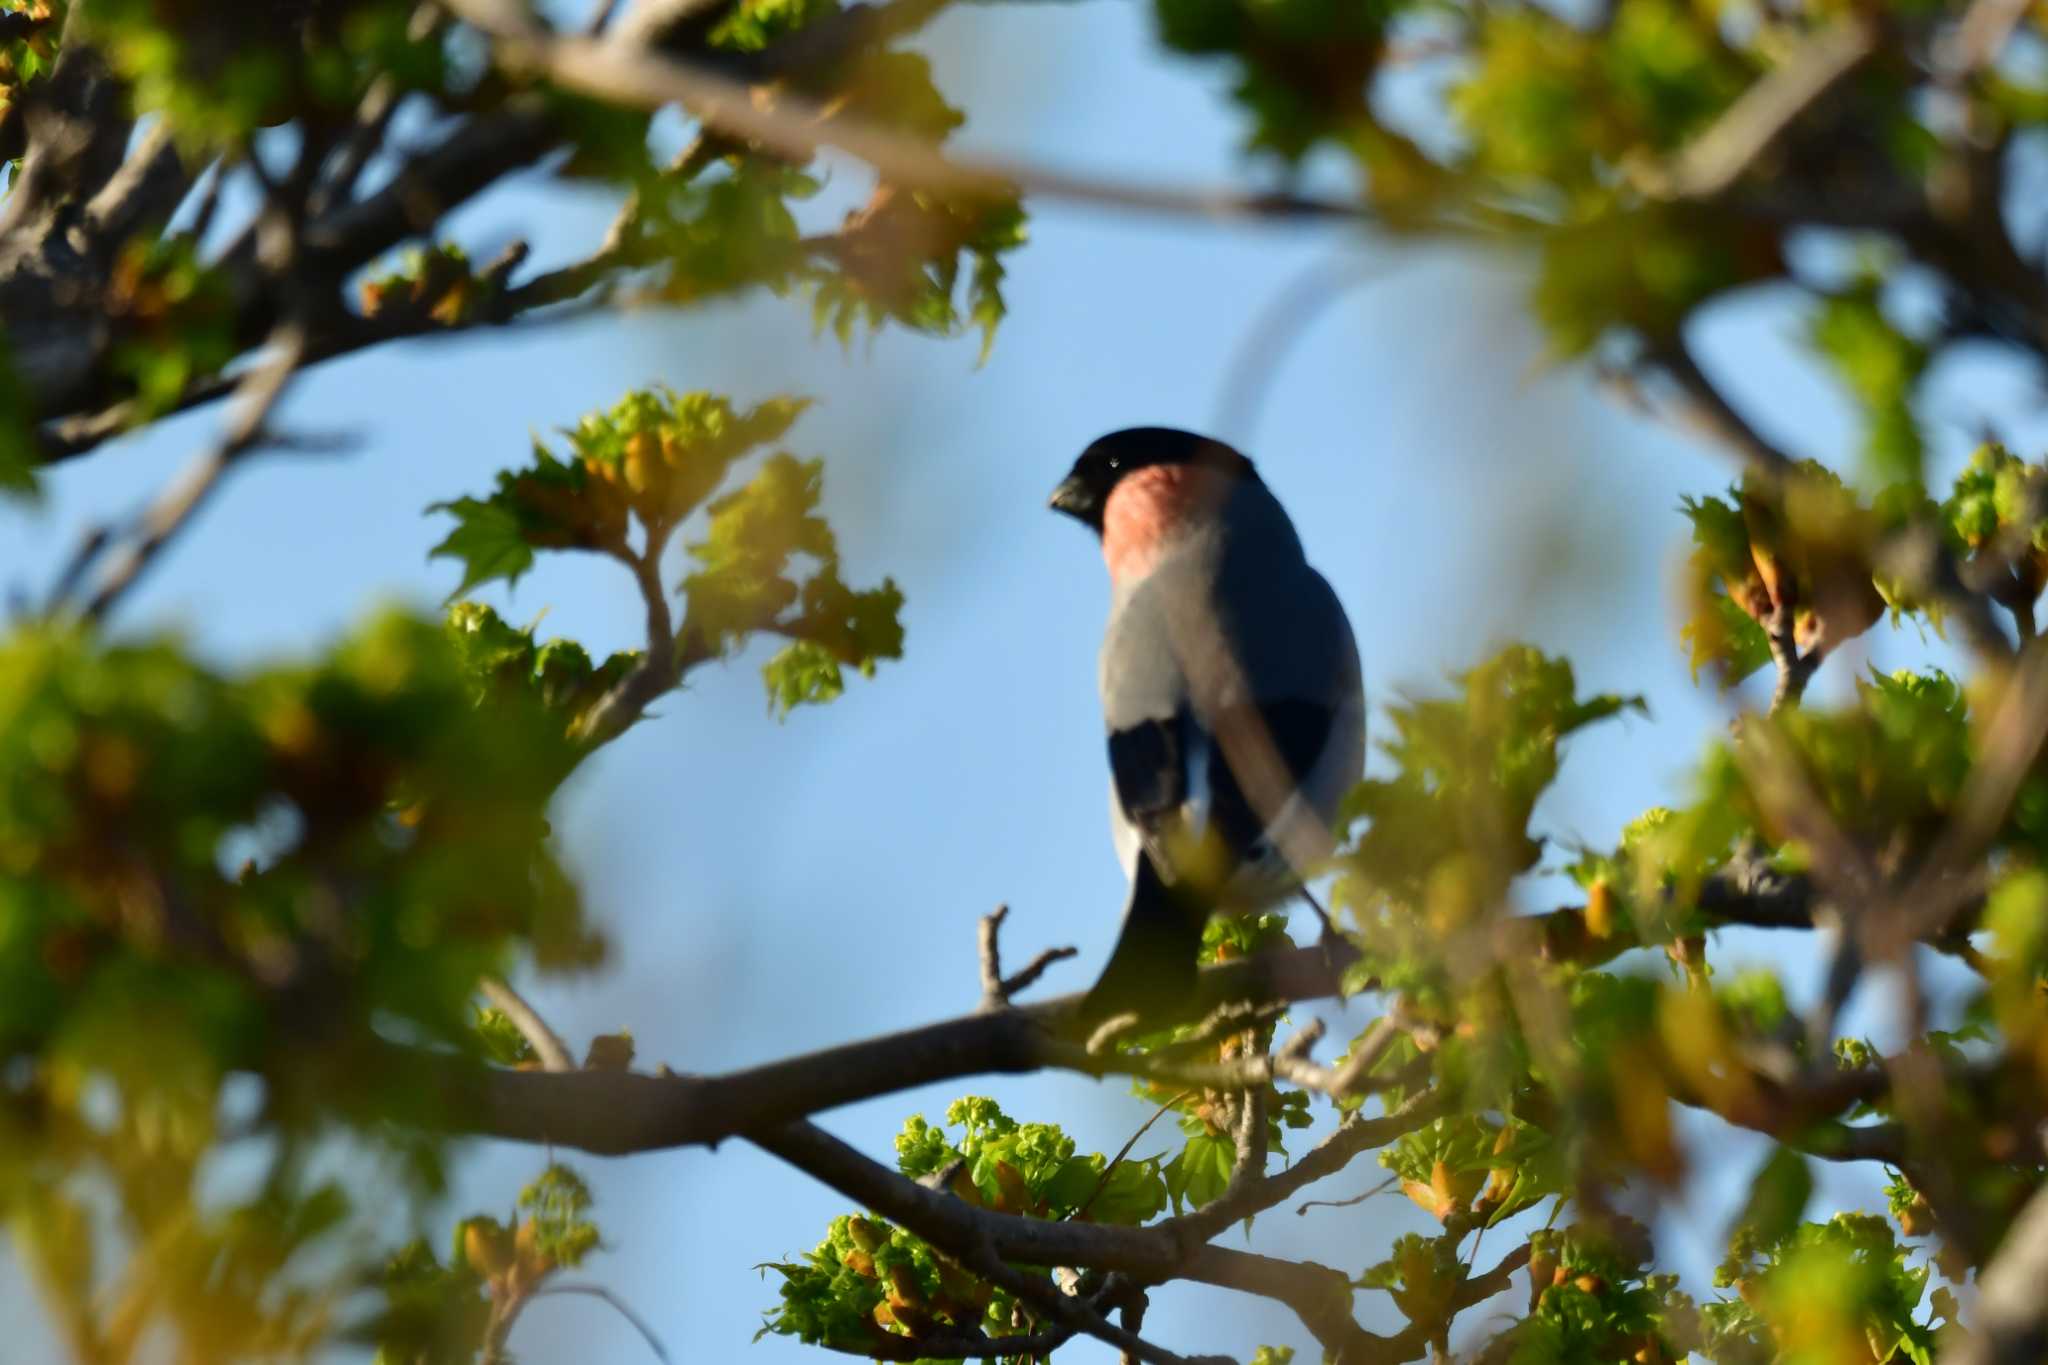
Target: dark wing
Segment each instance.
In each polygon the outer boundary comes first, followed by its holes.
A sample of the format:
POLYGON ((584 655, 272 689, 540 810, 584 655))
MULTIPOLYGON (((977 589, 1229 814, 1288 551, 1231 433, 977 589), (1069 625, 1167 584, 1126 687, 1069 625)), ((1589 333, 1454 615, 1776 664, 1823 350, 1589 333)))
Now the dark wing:
MULTIPOLYGON (((1323 702, 1282 697, 1259 704, 1245 720, 1262 726, 1289 778, 1288 793, 1307 792, 1311 777, 1327 751, 1338 716, 1336 710, 1323 702)), ((1209 820, 1227 847, 1241 861, 1263 853, 1265 828, 1278 812, 1258 809, 1227 760, 1212 765, 1209 820)))
POLYGON ((1184 711, 1169 719, 1144 721, 1109 733, 1108 750, 1116 799, 1123 816, 1147 838, 1157 830, 1161 821, 1176 812, 1188 798, 1190 784, 1188 771, 1190 719, 1184 711))

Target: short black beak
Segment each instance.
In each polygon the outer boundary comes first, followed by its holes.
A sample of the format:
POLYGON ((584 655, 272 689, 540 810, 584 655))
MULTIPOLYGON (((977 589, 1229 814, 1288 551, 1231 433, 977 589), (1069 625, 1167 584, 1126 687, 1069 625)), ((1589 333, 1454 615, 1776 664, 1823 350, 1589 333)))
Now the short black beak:
POLYGON ((1054 489, 1048 501, 1048 507, 1091 525, 1097 523, 1098 510, 1094 493, 1078 475, 1069 475, 1054 489))

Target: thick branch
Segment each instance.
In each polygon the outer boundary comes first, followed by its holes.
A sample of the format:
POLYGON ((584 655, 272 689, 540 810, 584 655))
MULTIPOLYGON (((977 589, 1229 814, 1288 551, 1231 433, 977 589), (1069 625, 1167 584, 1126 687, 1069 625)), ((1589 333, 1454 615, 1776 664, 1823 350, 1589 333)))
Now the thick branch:
MULTIPOLYGON (((1025 1008, 978 1013, 717 1076, 650 1075, 625 1071, 525 1072, 487 1068, 463 1057, 387 1045, 386 1065, 406 1070, 417 1093, 441 1097, 436 1120, 449 1131, 558 1145, 611 1155, 722 1141, 867 1098, 964 1076, 1057 1068, 1095 1076, 1130 1073, 1138 1064, 1114 1055, 1088 1056, 1062 1037, 1082 999, 1074 994, 1025 1008)), ((1196 1018, 1228 999, 1305 1000, 1336 995, 1351 956, 1320 946, 1252 957, 1206 969, 1185 1014, 1196 1018)))
POLYGON ((2017 1365, 2040 1361, 2048 1352, 2048 1296, 2042 1292, 2048 1281, 2048 1186, 2034 1194, 2013 1223, 1995 1257, 1980 1273, 1976 1331, 1942 1356, 1942 1365, 2017 1365))

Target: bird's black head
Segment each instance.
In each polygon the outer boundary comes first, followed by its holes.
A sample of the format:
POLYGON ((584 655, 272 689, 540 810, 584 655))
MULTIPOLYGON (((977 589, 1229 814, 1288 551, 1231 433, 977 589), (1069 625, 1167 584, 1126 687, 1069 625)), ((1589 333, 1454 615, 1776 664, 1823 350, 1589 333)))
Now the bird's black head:
POLYGON ((1135 427, 1109 433, 1090 444, 1051 495, 1048 506, 1073 517, 1099 532, 1103 529, 1104 509, 1115 486, 1132 471, 1160 465, 1199 465, 1240 476, 1252 476, 1252 463, 1229 445, 1188 431, 1163 427, 1135 427))

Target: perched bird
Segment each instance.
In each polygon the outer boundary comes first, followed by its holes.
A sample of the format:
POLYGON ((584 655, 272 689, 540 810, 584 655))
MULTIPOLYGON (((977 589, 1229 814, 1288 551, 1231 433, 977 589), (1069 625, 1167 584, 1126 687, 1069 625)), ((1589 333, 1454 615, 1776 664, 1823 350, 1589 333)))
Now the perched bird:
POLYGON ((1327 581, 1309 565, 1290 519, 1244 456, 1224 443, 1173 428, 1141 427, 1110 433, 1085 449, 1048 504, 1096 531, 1112 584, 1111 609, 1098 663, 1112 781, 1111 829, 1132 886, 1119 942, 1083 1008, 1084 1020, 1170 1009, 1193 991, 1202 929, 1212 912, 1265 906, 1300 890, 1302 875, 1329 853, 1336 804, 1363 772, 1365 718, 1361 668, 1349 621, 1327 581))

